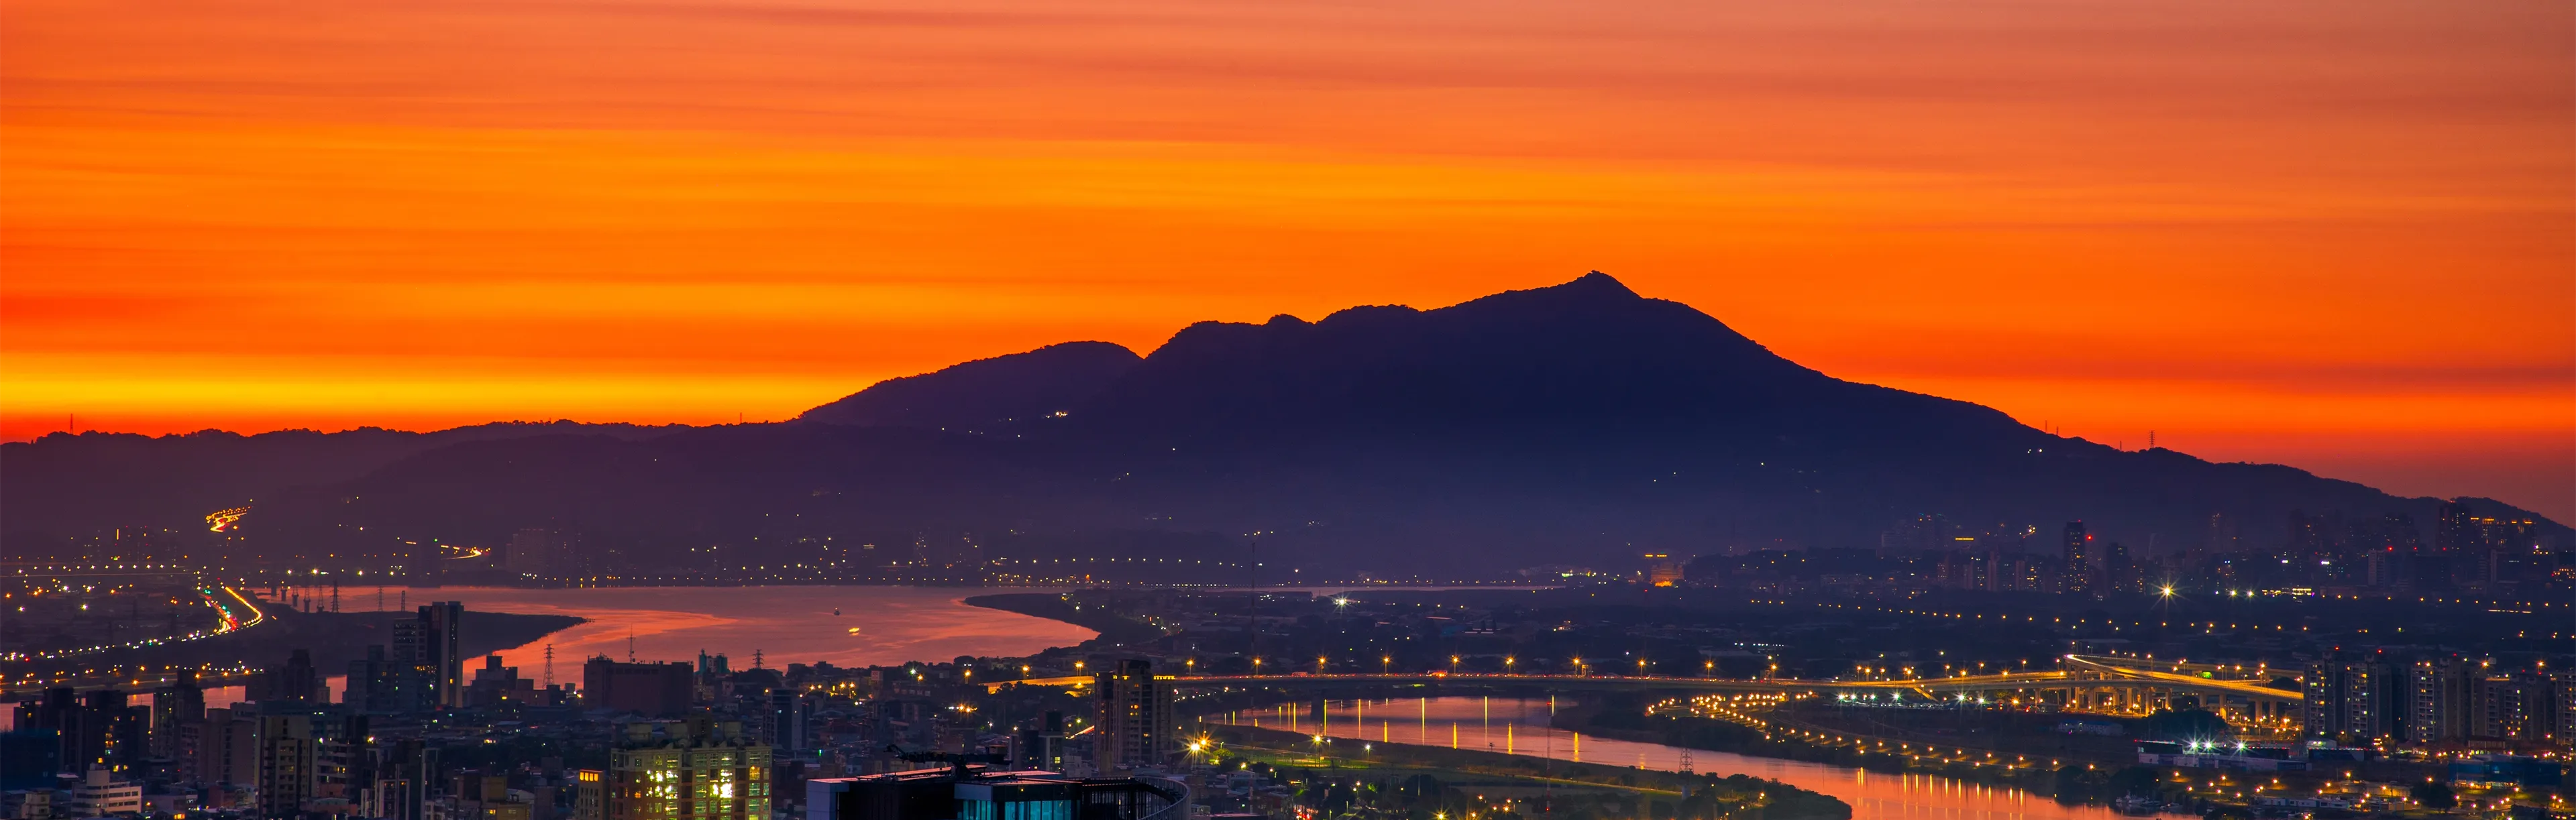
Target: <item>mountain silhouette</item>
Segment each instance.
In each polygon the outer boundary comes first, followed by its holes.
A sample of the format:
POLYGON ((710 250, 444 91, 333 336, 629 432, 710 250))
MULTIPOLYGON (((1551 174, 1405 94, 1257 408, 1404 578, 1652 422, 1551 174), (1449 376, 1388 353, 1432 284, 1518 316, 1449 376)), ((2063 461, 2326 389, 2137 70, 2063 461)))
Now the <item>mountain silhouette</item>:
POLYGON ((1187 327, 1133 370, 1078 407, 1069 429, 1122 438, 1249 446, 1333 436, 1466 439, 1503 433, 1581 438, 1683 437, 1747 442, 1828 433, 1872 443, 1908 435, 1973 435, 2009 439, 2016 447, 2039 439, 2038 433, 1980 406, 1836 380, 1787 360, 1686 304, 1640 297, 1606 274, 1595 272, 1559 286, 1507 292, 1432 311, 1396 306, 1348 308, 1312 323, 1283 315, 1260 325, 1208 322, 1187 327))
MULTIPOLYGON (((369 451, 374 459, 320 459, 302 480, 270 470, 256 520, 279 547, 309 554, 365 554, 393 536, 495 544, 523 526, 576 528, 640 561, 690 562, 728 553, 757 564, 809 561, 834 549, 968 535, 1020 556, 1111 549, 1121 542, 1220 544, 1261 532, 1264 554, 1318 568, 1429 575, 1550 563, 1615 564, 1640 552, 1692 554, 1744 548, 1871 547, 1890 529, 1932 516, 1970 532, 2051 532, 2070 519, 2141 550, 2275 548, 2294 520, 2432 522, 2436 498, 2403 498, 2279 465, 2216 464, 2166 449, 2133 452, 2045 433, 1980 405, 1836 379, 1783 358, 1691 306, 1641 296, 1595 272, 1558 286, 1506 292, 1442 308, 1355 307, 1319 319, 1189 325, 1144 358, 1107 342, 1071 342, 886 382, 809 411, 796 421, 612 435, 566 424, 528 435, 369 451), (1215 533, 1216 540, 1177 541, 1151 533, 1215 533)), ((196 509, 49 510, 14 490, 56 481, 96 488, 101 467, 54 438, 0 448, 13 490, 0 500, 14 534, 203 515, 196 509)), ((203 494, 154 493, 154 503, 202 503, 203 494)), ((146 446, 115 469, 130 473, 152 462, 146 446)), ((2529 516, 2505 504, 2478 500, 2484 514, 2529 516)), ((2547 522, 2544 531, 2569 544, 2568 528, 2547 522)))
POLYGON ((976 431, 1022 423, 1070 410, 1137 365, 1141 357, 1124 347, 1107 342, 1087 341, 1055 344, 1040 349, 954 365, 929 374, 890 379, 838 400, 809 410, 799 416, 799 421, 842 425, 911 427, 976 431))

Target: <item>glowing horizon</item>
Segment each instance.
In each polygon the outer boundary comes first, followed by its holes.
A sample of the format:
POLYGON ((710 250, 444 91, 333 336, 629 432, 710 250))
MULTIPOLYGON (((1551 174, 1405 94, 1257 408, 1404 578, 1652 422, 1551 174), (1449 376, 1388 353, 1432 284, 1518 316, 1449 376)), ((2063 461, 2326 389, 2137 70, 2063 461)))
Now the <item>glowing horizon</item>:
POLYGON ((1321 315, 1357 304, 1442 305, 1603 269, 1645 295, 1690 303, 1790 359, 1839 377, 1962 399, 2106 444, 2158 443, 2210 459, 2282 462, 2408 495, 2484 495, 2576 520, 2576 155, 2576 56, 2562 41, 2576 8, 2545 2, 2445 7, 2308 1, 2258 8, 2206 1, 2149 10, 2106 4, 1418 4, 1329 8, 1142 0, 1069 9, 1010 0, 919 6, 690 0, 674 3, 297 4, 268 0, 134 4, 37 1, 0 6, 0 352, 0 438, 27 439, 65 426, 148 433, 374 426, 421 430, 508 419, 700 424, 782 419, 880 380, 1062 341, 1097 338, 1146 352, 1190 321, 1321 315))

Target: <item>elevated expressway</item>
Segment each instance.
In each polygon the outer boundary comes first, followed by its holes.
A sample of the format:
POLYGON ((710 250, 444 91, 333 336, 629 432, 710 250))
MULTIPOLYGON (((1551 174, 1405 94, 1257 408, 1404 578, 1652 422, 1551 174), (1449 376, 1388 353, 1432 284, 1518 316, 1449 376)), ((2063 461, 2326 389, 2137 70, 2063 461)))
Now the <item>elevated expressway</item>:
MULTIPOLYGON (((2201 705, 2234 721, 2279 726, 2296 719, 2302 693, 2271 688, 2258 681, 2220 678, 2208 668, 2191 675, 2176 670, 2194 667, 2117 658, 2066 655, 2055 670, 1947 677, 1882 680, 1722 679, 1679 676, 1432 672, 1157 676, 1180 687, 1239 687, 1311 690, 1375 686, 1533 686, 1555 691, 1647 690, 1903 699, 1909 695, 1925 701, 2004 698, 2071 711, 2140 715, 2171 706, 2179 695, 2195 696, 2201 705)), ((992 689, 1015 685, 1078 687, 1090 684, 1088 675, 989 682, 992 689)))

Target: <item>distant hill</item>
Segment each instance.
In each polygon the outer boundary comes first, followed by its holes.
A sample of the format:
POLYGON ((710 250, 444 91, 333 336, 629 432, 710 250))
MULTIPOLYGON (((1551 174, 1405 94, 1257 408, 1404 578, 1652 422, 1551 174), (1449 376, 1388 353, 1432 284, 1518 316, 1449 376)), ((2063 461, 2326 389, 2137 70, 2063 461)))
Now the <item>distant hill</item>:
MULTIPOLYGON (((1541 563, 1617 564, 1641 552, 1702 553, 1728 548, 1876 546, 1882 533, 1929 515, 1969 532, 2031 531, 2033 549, 2053 550, 2056 529, 2070 519, 2141 550, 2278 547, 2293 518, 2368 524, 2395 513, 2429 525, 2436 499, 2403 498, 2279 465, 2215 464, 2170 450, 2127 451, 2045 433, 1979 405, 1835 379, 1787 360, 1688 305, 1642 297, 1598 272, 1558 286, 1503 293, 1444 308, 1358 307, 1320 319, 1191 325, 1144 358, 1108 343, 1070 343, 886 382, 779 424, 680 429, 642 436, 568 426, 552 434, 378 447, 332 458, 267 454, 265 464, 324 463, 302 472, 316 487, 263 509, 274 539, 345 555, 395 535, 492 542, 523 526, 566 526, 642 560, 784 564, 883 548, 909 556, 913 540, 973 537, 1009 555, 1194 554, 1259 531, 1266 562, 1394 574, 1490 573, 1541 563)), ((11 482, 100 473, 98 462, 63 456, 11 482)), ((2483 514, 2528 516, 2506 504, 2475 500, 2483 514)), ((14 519, 23 503, 13 492, 0 505, 14 519)), ((2543 529, 2569 544, 2571 532, 2553 522, 2543 529)), ((12 474, 27 460, 0 448, 12 474)))
POLYGON ((294 429, 249 435, 217 430, 161 436, 95 432, 50 434, 31 442, 0 443, 0 527, 21 538, 36 533, 68 535, 95 528, 196 528, 205 514, 271 497, 287 488, 324 486, 354 479, 412 455, 456 443, 564 434, 571 431, 628 439, 651 437, 680 427, 560 422, 500 422, 422 433, 368 427, 332 433, 294 429))
POLYGON ((1029 422, 1071 409, 1135 367, 1142 359, 1132 351, 1110 342, 1085 341, 1055 344, 1037 350, 962 363, 927 374, 891 379, 799 415, 799 421, 840 425, 889 426, 982 431, 1029 422))

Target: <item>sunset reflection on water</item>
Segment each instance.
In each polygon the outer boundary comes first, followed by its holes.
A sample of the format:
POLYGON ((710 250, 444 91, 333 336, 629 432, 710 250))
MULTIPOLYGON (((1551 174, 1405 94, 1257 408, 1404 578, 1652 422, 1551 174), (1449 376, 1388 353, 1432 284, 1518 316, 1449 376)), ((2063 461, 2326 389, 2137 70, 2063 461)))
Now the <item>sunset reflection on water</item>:
POLYGON ((1772 779, 1842 799, 1854 809, 1853 820, 2119 820, 2123 816, 2103 806, 2064 805, 2017 789, 1993 787, 1934 775, 1873 773, 1854 768, 1608 739, 1552 727, 1552 715, 1574 701, 1549 698, 1441 697, 1330 702, 1318 713, 1309 701, 1207 716, 1209 722, 1247 725, 1368 742, 1462 748, 1552 759, 1648 769, 1746 775, 1772 779))
POLYGON ((631 637, 634 657, 642 661, 693 660, 699 652, 728 655, 733 669, 749 668, 757 651, 769 667, 826 662, 841 666, 895 665, 912 661, 944 662, 959 656, 1025 655, 1051 647, 1075 645, 1097 634, 1070 624, 964 604, 963 598, 1011 590, 882 586, 780 586, 772 587, 660 587, 557 589, 458 587, 410 590, 412 602, 457 600, 473 611, 574 615, 589 621, 503 653, 505 664, 519 667, 522 677, 540 677, 546 645, 553 645, 557 681, 577 681, 581 660, 598 654, 625 661, 631 637))

